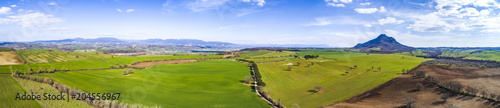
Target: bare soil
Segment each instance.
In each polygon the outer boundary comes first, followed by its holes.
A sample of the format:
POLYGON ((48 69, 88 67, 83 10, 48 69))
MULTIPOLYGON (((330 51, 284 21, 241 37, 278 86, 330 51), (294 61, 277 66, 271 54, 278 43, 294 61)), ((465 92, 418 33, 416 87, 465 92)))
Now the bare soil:
MULTIPOLYGON (((424 108, 443 108, 447 104, 453 104, 461 108, 500 108, 500 102, 493 102, 477 97, 466 96, 452 93, 436 86, 424 83, 422 78, 417 78, 410 75, 406 74, 398 77, 376 88, 351 98, 328 106, 328 108, 401 108, 405 107, 403 103, 405 98, 413 98, 417 100, 415 107, 424 108), (448 93, 452 95, 446 102, 439 98, 442 93, 448 93), (419 90, 416 89, 416 83, 421 83, 425 86, 419 90)), ((444 81, 457 81, 467 86, 467 85, 489 93, 493 93, 499 94, 500 86, 500 78, 497 76, 500 75, 500 69, 492 68, 461 67, 450 66, 423 65, 411 71, 424 71, 429 75, 435 76, 444 81)))
POLYGON ((188 60, 172 60, 162 61, 146 62, 137 63, 137 64, 129 66, 129 67, 139 69, 141 69, 157 65, 162 64, 181 64, 195 62, 200 61, 195 59, 190 59, 188 60))
POLYGON ((0 65, 13 65, 22 64, 22 62, 18 56, 13 52, 15 51, 2 51, 4 52, 0 52, 0 65))

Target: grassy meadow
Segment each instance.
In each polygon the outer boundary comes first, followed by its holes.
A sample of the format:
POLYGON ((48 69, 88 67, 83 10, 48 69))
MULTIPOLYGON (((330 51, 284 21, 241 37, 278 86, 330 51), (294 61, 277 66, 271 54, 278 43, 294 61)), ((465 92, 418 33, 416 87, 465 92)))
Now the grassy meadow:
POLYGON ((313 60, 307 60, 299 59, 287 61, 261 64, 258 65, 262 76, 262 79, 266 84, 265 90, 270 92, 270 96, 275 99, 280 99, 284 105, 290 107, 295 104, 305 108, 318 107, 336 102, 351 97, 375 87, 401 74, 403 69, 410 69, 420 64, 420 63, 426 59, 409 56, 399 55, 368 55, 362 56, 358 53, 344 54, 346 53, 331 54, 336 52, 323 52, 315 53, 309 52, 303 53, 301 54, 317 54, 321 56, 336 57, 335 60, 315 63, 313 66, 307 67, 313 60), (319 85, 322 86, 322 92, 315 93, 315 86, 319 85), (290 72, 288 69, 289 64, 293 64, 290 72), (356 69, 349 69, 355 65, 357 65, 356 69), (301 62, 301 66, 297 66, 297 62, 301 62), (376 68, 381 67, 381 72, 376 68), (344 73, 348 70, 348 74, 344 73), (373 65, 374 69, 371 68, 373 65))
MULTIPOLYGON (((69 102, 65 100, 43 100, 43 98, 42 96, 42 100, 38 101, 40 104, 42 106, 46 108, 88 108, 93 107, 82 101, 74 100, 70 99, 69 102)), ((53 94, 59 94, 59 91, 47 84, 27 80, 19 78, 17 80, 19 83, 21 85, 29 91, 33 91, 36 95, 40 95, 43 96, 43 92, 44 93, 53 94)))
POLYGON ((64 62, 69 61, 91 60, 95 60, 102 59, 111 58, 111 55, 103 54, 96 54, 96 52, 69 52, 57 51, 37 50, 23 50, 21 51, 16 51, 16 54, 24 61, 29 64, 48 63, 64 62))
POLYGON ((35 108, 42 107, 37 101, 33 100, 15 100, 17 93, 23 94, 28 91, 25 90, 11 75, 5 74, 0 74, 0 107, 3 108, 35 108))
POLYGON ((134 74, 124 76, 121 69, 101 70, 97 71, 59 72, 48 74, 39 74, 39 76, 50 77, 56 81, 72 87, 75 87, 86 92, 96 92, 123 93, 119 100, 131 104, 141 104, 149 106, 157 105, 163 107, 238 107, 261 108, 270 106, 256 95, 249 85, 244 85, 241 81, 247 76, 251 75, 247 65, 238 62, 227 60, 210 60, 185 64, 168 64, 158 65, 141 70, 135 70, 134 74))
MULTIPOLYGON (((20 72, 25 72, 30 68, 36 71, 40 68, 50 69, 51 68, 60 69, 65 68, 70 70, 89 69, 96 69, 109 68, 109 66, 118 64, 131 64, 131 63, 136 61, 155 60, 174 59, 197 58, 207 58, 222 57, 222 55, 209 55, 205 56, 199 55, 193 55, 171 56, 142 56, 138 57, 118 56, 114 56, 112 59, 110 55, 103 54, 99 54, 99 55, 106 56, 110 56, 110 58, 107 58, 102 60, 95 58, 90 59, 86 60, 80 60, 76 61, 72 60, 69 60, 65 62, 43 63, 34 64, 18 65, 0 65, 0 73, 10 73, 16 70, 16 69, 22 71, 20 72)), ((50 53, 52 52, 46 51, 43 52, 50 53)), ((36 52, 40 52, 38 51, 33 51, 36 52)), ((70 59, 74 59, 76 58, 72 58, 70 59)), ((94 54, 96 53, 91 53, 94 54)))
POLYGON ((484 60, 493 60, 500 61, 500 52, 494 51, 484 51, 480 53, 477 53, 471 54, 466 57, 465 58, 465 59, 469 59, 484 60))

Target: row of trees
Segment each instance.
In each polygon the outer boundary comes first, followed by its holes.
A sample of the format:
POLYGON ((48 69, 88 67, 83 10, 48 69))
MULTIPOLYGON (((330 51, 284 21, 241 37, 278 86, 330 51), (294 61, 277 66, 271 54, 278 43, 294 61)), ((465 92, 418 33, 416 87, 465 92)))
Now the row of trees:
MULTIPOLYGON (((49 85, 57 90, 61 93, 67 93, 70 95, 84 94, 84 92, 80 92, 82 91, 75 88, 72 88, 54 81, 51 78, 47 77, 34 76, 27 74, 21 74, 19 75, 12 75, 15 77, 37 82, 42 83, 48 84, 49 85)), ((81 101, 82 101, 93 107, 98 108, 143 108, 148 107, 155 108, 159 108, 159 106, 147 106, 139 104, 129 104, 122 102, 114 100, 113 101, 107 100, 101 100, 93 99, 95 100, 89 99, 81 99, 81 101)))
MULTIPOLYGON (((489 93, 489 96, 488 93, 485 91, 481 91, 480 94, 478 94, 480 90, 479 89, 468 86, 465 86, 458 82, 448 82, 442 81, 438 78, 434 76, 430 75, 426 75, 428 76, 424 78, 424 82, 430 83, 454 92, 461 94, 475 96, 481 97, 487 99, 489 99, 493 101, 500 101, 500 95, 498 95, 494 93, 489 93)), ((443 97, 441 98, 445 100, 445 96, 441 96, 443 97)), ((425 73, 424 71, 423 73, 425 73)))
POLYGON ((124 69, 123 71, 123 75, 133 74, 134 72, 135 71, 131 68, 127 68, 129 69, 124 69))
POLYGON ((48 68, 42 68, 40 67, 37 71, 33 71, 33 69, 31 68, 27 68, 29 69, 25 72, 24 73, 20 70, 16 69, 12 74, 13 76, 15 75, 19 75, 23 74, 27 75, 36 74, 51 73, 55 73, 57 71, 70 71, 68 70, 64 67, 60 70, 58 70, 54 68, 46 69, 48 68))
MULTIPOLYGON (((274 106, 280 108, 284 108, 284 107, 281 103, 281 99, 278 100, 280 101, 275 101, 274 99, 270 97, 270 93, 268 89, 268 91, 263 90, 265 89, 263 88, 267 85, 262 81, 261 77, 262 78, 257 65, 254 61, 250 61, 245 59, 236 59, 239 61, 246 62, 250 63, 248 64, 251 70, 253 69, 253 74, 257 83, 258 86, 256 88, 259 93, 262 97, 268 101, 274 106)), ((245 76, 245 81, 247 81, 247 78, 250 79, 250 78, 246 77, 245 76)))
POLYGON ((433 65, 446 64, 451 66, 452 65, 460 66, 473 67, 493 68, 500 68, 500 62, 496 61, 488 60, 476 60, 466 59, 454 58, 452 59, 436 59, 427 61, 422 63, 423 64, 429 65, 433 65))

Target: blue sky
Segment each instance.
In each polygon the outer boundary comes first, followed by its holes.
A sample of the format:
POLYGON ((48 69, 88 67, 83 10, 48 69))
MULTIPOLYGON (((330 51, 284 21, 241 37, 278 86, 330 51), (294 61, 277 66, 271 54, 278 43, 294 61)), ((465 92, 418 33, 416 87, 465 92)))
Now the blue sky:
POLYGON ((220 41, 244 44, 324 44, 333 47, 350 47, 374 38, 383 33, 396 38, 400 42, 409 46, 422 47, 452 46, 459 47, 500 47, 500 10, 500 1, 490 0, 356 0, 155 0, 23 0, 19 1, 3 0, 0 3, 0 41, 27 41, 60 39, 81 37, 83 38, 114 37, 122 39, 147 39, 151 38, 172 39, 199 39, 209 41, 220 41))

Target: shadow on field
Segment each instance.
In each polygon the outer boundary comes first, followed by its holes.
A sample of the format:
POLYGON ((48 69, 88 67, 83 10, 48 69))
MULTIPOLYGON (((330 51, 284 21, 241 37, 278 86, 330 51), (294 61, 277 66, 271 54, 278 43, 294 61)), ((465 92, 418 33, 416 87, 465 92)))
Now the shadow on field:
POLYGON ((316 93, 318 92, 315 90, 307 90, 307 92, 316 93))
POLYGON ((409 93, 411 93, 420 91, 422 91, 418 89, 415 89, 407 91, 409 93))

